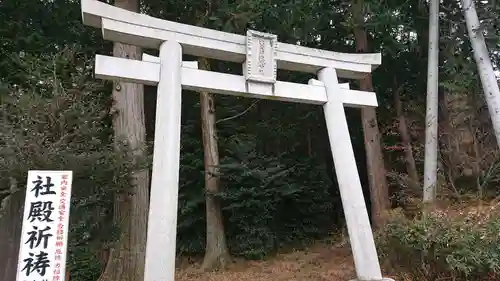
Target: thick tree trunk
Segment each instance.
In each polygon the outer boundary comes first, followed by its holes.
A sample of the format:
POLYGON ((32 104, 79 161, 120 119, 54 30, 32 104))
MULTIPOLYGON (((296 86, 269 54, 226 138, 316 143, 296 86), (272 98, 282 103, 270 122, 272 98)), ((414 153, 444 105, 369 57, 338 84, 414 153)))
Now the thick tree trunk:
MULTIPOLYGON (((376 228, 383 225, 386 217, 386 213, 389 207, 388 186, 387 184, 386 173, 381 146, 381 138, 377 120, 376 112, 376 108, 362 108, 361 115, 363 125, 364 139, 367 157, 367 169, 369 177, 371 204, 371 209, 373 225, 376 228)), ((364 28, 364 23, 363 0, 356 0, 353 13, 356 20, 355 34, 356 44, 356 48, 358 52, 368 52, 368 43, 366 30, 364 28)), ((373 91, 372 79, 371 75, 367 75, 366 78, 360 80, 360 90, 373 91)))
POLYGON ((403 108, 403 104, 400 96, 399 89, 395 87, 393 92, 394 98, 396 111, 398 122, 398 130, 400 134, 402 143, 404 148, 406 168, 410 181, 409 186, 415 191, 420 188, 420 183, 417 169, 415 159, 413 153, 411 142, 411 137, 408 128, 407 120, 406 119, 403 108))
POLYGON ((17 191, 17 185, 15 179, 10 179, 10 190, 11 194, 4 198, 0 203, 0 250, 0 264, 2 265, 0 268, 0 280, 5 281, 9 281, 16 280, 16 275, 21 234, 24 199, 25 191, 17 191))
POLYGON ((438 65, 439 61, 438 57, 439 47, 439 0, 430 0, 429 23, 429 35, 428 58, 427 93, 425 143, 424 174, 423 199, 423 203, 432 203, 436 197, 437 172, 438 150, 438 65))
MULTIPOLYGON (((143 281, 147 230, 149 191, 149 176, 148 171, 137 171, 132 176, 132 184, 129 190, 125 190, 116 195, 114 210, 114 220, 119 226, 121 231, 119 240, 110 252, 106 267, 100 278, 101 281, 143 281)), ((114 86, 113 93, 115 117, 113 121, 115 139, 126 141, 129 147, 138 153, 142 153, 145 146, 145 141, 144 94, 142 85, 129 83, 117 82, 114 86)), ((114 56, 140 60, 142 51, 138 47, 115 43, 113 50, 114 56)), ((122 8, 137 12, 139 8, 139 0, 116 0, 115 5, 122 8)))
MULTIPOLYGON (((230 260, 230 256, 226 240, 221 207, 217 197, 215 196, 220 190, 218 169, 219 161, 219 155, 215 123, 216 119, 214 98, 212 94, 205 92, 200 92, 201 119, 202 125, 202 134, 204 153, 205 179, 206 201, 206 223, 207 231, 205 255, 202 266, 202 270, 210 270, 214 269, 225 268, 230 260)), ((199 59, 201 69, 210 70, 209 62, 205 59, 199 59)))

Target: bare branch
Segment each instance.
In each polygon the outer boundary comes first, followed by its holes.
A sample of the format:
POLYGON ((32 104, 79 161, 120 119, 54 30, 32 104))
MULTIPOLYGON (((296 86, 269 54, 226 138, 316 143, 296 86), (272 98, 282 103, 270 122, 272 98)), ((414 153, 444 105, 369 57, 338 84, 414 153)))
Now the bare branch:
POLYGON ((217 121, 216 124, 220 123, 221 122, 227 121, 238 118, 239 117, 245 114, 257 104, 260 100, 256 100, 246 109, 242 112, 230 117, 224 118, 217 121))

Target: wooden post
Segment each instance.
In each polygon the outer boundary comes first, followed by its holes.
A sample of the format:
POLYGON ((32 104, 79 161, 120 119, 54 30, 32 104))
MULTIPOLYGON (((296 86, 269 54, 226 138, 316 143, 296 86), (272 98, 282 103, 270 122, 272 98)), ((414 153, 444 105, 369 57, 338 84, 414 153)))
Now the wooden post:
POLYGON ((382 276, 371 228, 356 164, 343 103, 339 94, 339 85, 336 70, 332 68, 324 68, 318 72, 319 80, 323 82, 325 86, 328 100, 323 106, 327 129, 336 173, 351 246, 358 280, 382 280, 382 276))
POLYGON ((154 142, 154 150, 148 228, 145 264, 145 281, 173 281, 175 274, 176 239, 178 197, 181 121, 181 80, 182 48, 177 42, 167 41, 160 46, 160 73, 158 87, 156 119, 156 128, 154 142))

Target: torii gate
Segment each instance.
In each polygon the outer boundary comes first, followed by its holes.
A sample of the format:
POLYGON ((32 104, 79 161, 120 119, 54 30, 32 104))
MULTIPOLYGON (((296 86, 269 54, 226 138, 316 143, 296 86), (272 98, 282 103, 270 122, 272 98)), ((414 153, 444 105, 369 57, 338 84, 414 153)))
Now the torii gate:
POLYGON ((144 55, 142 61, 96 55, 95 74, 97 78, 138 83, 158 86, 155 139, 145 266, 145 281, 173 281, 175 268, 181 117, 181 89, 256 98, 323 105, 326 123, 358 280, 386 280, 382 276, 356 164, 344 109, 344 106, 359 107, 377 107, 376 93, 350 90, 348 84, 338 84, 338 77, 358 79, 364 77, 381 63, 381 54, 344 54, 277 42, 277 36, 249 30, 245 36, 172 22, 125 10, 94 0, 81 0, 83 24, 102 29, 103 38, 109 40, 147 48, 159 49, 159 57, 144 55), (199 70, 196 62, 181 61, 183 53, 203 57, 243 63, 244 76, 199 70), (311 79, 307 85, 276 80, 277 68, 318 74, 319 80, 311 79))

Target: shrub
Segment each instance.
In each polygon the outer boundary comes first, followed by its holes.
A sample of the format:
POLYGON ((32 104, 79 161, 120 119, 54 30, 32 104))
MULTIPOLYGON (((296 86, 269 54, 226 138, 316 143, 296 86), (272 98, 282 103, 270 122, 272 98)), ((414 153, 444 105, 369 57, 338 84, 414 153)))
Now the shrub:
MULTIPOLYGON (((302 159, 301 163, 287 162, 285 157, 280 158, 259 154, 251 136, 239 134, 224 142, 219 143, 223 156, 219 167, 221 175, 221 192, 217 195, 221 202, 228 245, 233 256, 241 256, 251 259, 262 259, 268 257, 281 248, 292 247, 302 247, 316 239, 327 236, 337 222, 338 210, 341 206, 339 198, 335 196, 337 191, 326 172, 326 168, 313 159, 302 159)), ((202 155, 193 153, 194 149, 188 149, 186 144, 186 152, 181 160, 181 176, 188 187, 181 186, 180 191, 177 245, 178 253, 186 255, 198 255, 204 253, 206 226, 205 215, 205 201, 203 187, 203 170, 202 155)))
POLYGON ((380 230, 377 235, 379 250, 387 266, 400 271, 409 273, 417 280, 437 280, 444 278, 451 280, 500 280, 500 217, 493 215, 498 213, 492 208, 488 208, 488 212, 462 211, 454 215, 447 213, 437 212, 425 219, 419 219, 409 220, 399 213, 395 214, 385 228, 380 230))

